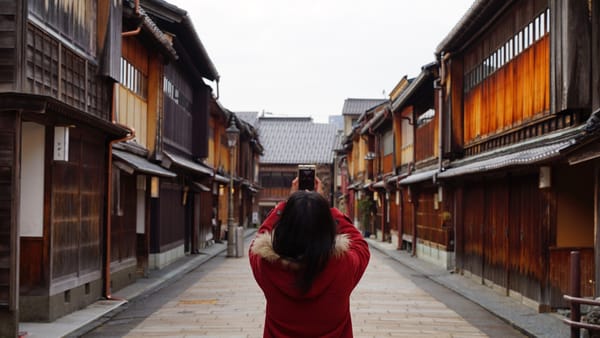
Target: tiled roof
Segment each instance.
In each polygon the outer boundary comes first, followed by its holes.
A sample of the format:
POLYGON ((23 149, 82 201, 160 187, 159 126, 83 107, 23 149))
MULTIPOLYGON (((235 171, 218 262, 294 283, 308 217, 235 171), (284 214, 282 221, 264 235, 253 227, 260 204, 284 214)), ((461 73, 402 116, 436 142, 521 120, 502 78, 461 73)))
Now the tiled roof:
POLYGON ((374 107, 388 100, 386 99, 365 99, 349 98, 344 101, 344 105, 342 111, 342 115, 354 115, 358 116, 360 115, 369 109, 374 107))
POLYGON ((260 159, 260 163, 275 164, 324 164, 333 162, 333 150, 335 145, 337 129, 334 125, 315 123, 309 118, 259 118, 259 135, 261 142, 264 147, 264 154, 260 159))
POLYGON ((344 150, 343 143, 345 137, 343 131, 338 129, 338 132, 336 133, 333 150, 337 151, 344 150))
POLYGON ((259 112, 234 112, 235 115, 241 120, 251 125, 252 127, 257 128, 258 126, 258 116, 259 112))

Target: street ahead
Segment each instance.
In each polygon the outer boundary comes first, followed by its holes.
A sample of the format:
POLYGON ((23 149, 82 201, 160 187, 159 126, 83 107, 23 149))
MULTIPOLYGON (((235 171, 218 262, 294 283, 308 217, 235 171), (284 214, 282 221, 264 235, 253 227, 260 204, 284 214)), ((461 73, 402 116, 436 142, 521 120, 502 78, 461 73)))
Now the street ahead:
MULTIPOLYGON (((154 293, 130 303, 124 310, 84 337, 261 337, 263 327, 265 300, 254 280, 248 264, 248 258, 226 258, 220 255, 154 293)), ((351 307, 355 337, 486 337, 518 337, 522 335, 484 309, 449 290, 433 282, 424 276, 372 249, 372 258, 366 273, 351 297, 351 307)))

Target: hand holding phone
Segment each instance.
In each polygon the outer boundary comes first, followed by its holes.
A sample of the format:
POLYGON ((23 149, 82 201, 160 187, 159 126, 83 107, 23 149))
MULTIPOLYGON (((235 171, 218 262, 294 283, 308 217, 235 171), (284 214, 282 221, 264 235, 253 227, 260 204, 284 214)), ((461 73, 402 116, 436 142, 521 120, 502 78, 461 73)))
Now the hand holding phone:
POLYGON ((315 179, 316 165, 298 165, 298 190, 304 190, 315 191, 315 179))

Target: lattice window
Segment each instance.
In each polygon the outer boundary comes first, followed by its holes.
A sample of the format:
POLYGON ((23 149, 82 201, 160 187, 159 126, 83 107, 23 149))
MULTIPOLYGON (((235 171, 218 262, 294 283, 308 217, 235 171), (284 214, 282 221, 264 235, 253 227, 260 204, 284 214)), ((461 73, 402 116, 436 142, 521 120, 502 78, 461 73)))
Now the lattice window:
POLYGON ((540 13, 530 22, 512 36, 503 44, 491 53, 475 67, 465 74, 464 89, 465 93, 470 91, 484 80, 535 43, 550 32, 550 9, 546 9, 540 13))
POLYGON ((97 66, 69 49, 58 41, 35 26, 30 24, 27 31, 26 73, 25 91, 30 93, 51 96, 75 107, 104 119, 108 118, 110 111, 108 91, 110 87, 109 83, 97 75, 97 66), (59 66, 59 60, 63 64, 59 66))
POLYGON ((58 97, 58 77, 59 43, 47 35, 42 33, 41 31, 30 26, 27 32, 27 46, 26 55, 27 73, 26 90, 34 94, 46 95, 54 97, 58 97))
POLYGON ((61 94, 60 99, 64 102, 83 110, 86 110, 86 64, 84 60, 68 50, 63 48, 62 53, 61 78, 61 94))

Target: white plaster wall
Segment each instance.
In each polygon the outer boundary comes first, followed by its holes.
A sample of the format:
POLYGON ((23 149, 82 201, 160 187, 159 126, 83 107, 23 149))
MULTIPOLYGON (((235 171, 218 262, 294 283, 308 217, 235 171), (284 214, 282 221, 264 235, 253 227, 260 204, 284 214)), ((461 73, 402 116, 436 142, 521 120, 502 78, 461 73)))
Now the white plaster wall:
POLYGON ((45 126, 31 122, 22 122, 21 145, 21 161, 20 184, 20 197, 19 218, 20 236, 35 237, 43 237, 44 181, 44 168, 45 126))

